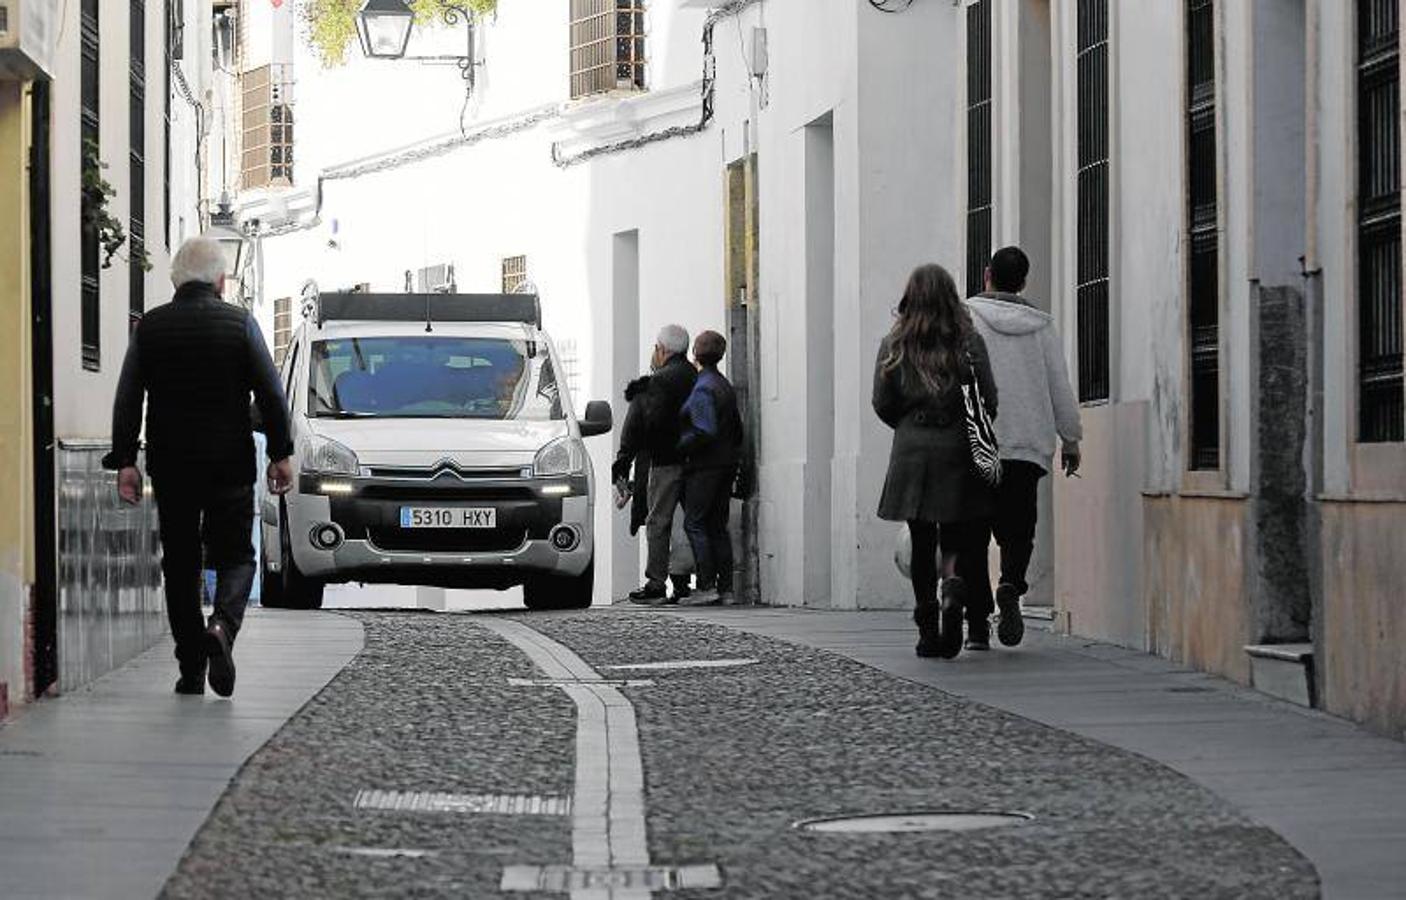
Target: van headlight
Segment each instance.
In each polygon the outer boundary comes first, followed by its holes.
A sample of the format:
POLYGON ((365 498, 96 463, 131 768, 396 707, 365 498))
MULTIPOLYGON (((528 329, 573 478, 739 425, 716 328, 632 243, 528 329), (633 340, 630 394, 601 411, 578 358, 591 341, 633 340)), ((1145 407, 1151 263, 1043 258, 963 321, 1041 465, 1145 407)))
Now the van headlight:
POLYGON ((584 472, 586 456, 584 444, 580 440, 570 436, 564 436, 545 445, 536 455, 533 466, 534 475, 538 477, 547 477, 573 475, 584 472))
POLYGON ((317 438, 313 444, 305 467, 308 471, 319 474, 355 476, 359 474, 359 460, 352 450, 333 440, 325 438, 317 438))

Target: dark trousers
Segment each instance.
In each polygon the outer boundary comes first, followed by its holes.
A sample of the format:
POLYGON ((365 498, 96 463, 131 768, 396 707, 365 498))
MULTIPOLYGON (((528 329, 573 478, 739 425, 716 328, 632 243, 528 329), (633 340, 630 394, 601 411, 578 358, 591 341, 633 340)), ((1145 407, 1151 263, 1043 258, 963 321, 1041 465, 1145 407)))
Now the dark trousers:
POLYGON ((256 570, 252 540, 253 484, 214 486, 166 480, 155 482, 167 610, 176 649, 175 654, 183 671, 198 672, 205 659, 203 636, 206 627, 201 608, 202 567, 209 567, 217 573, 213 615, 222 621, 231 640, 240 628, 256 570))
POLYGON ((998 494, 997 514, 994 523, 994 535, 1001 552, 1001 582, 1013 585, 1022 597, 1029 589, 1026 577, 1033 550, 1038 516, 1038 483, 1046 473, 1039 465, 1021 460, 1002 460, 1002 479, 998 494))
POLYGON ((731 467, 716 467, 690 471, 684 477, 684 529, 693 551, 700 590, 715 588, 721 593, 731 593, 734 568, 733 550, 728 529, 732 483, 735 469, 731 467))
POLYGON ((918 603, 936 602, 939 574, 943 577, 957 576, 965 581, 967 590, 965 610, 967 622, 985 622, 994 609, 994 598, 991 590, 987 552, 991 536, 991 524, 985 520, 966 521, 937 524, 921 521, 909 521, 912 552, 910 571, 915 598, 918 603))

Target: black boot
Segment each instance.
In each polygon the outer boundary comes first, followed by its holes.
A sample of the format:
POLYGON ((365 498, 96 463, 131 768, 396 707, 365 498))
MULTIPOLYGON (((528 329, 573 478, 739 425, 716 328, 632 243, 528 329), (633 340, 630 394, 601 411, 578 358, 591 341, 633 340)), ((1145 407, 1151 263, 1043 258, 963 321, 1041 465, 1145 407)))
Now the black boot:
POLYGON ((954 658, 961 652, 963 637, 963 613, 966 597, 966 585, 962 578, 955 576, 942 579, 940 590, 940 634, 938 642, 938 656, 949 659, 954 658))
POLYGON ((920 637, 915 649, 916 656, 927 658, 940 656, 939 603, 935 599, 918 601, 914 613, 914 620, 918 627, 920 637))
POLYGON ((690 576, 686 575, 671 575, 670 578, 673 588, 673 598, 676 600, 682 600, 687 598, 691 595, 690 580, 690 576))

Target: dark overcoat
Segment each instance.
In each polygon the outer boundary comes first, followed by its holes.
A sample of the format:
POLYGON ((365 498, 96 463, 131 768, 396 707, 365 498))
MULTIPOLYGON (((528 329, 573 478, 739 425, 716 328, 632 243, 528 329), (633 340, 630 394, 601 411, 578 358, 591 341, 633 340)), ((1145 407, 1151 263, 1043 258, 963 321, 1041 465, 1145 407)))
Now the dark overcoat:
MULTIPOLYGON (((875 367, 872 406, 882 421, 895 430, 889 463, 878 510, 880 518, 892 521, 919 521, 943 524, 990 518, 995 512, 995 492, 975 472, 965 424, 961 386, 955 383, 940 395, 934 395, 907 363, 886 372, 882 366, 890 345, 887 336, 881 345, 875 367)), ((995 418, 997 391, 984 342, 974 329, 968 333, 966 348, 989 413, 995 418)), ((969 381, 974 373, 964 357, 960 364, 962 381, 969 381)))

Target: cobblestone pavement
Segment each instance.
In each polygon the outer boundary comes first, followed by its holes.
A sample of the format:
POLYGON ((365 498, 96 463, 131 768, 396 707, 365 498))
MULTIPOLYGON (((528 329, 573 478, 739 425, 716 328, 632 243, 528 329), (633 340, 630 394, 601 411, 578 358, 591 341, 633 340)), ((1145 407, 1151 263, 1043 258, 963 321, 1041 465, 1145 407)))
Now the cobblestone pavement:
MULTIPOLYGON (((1284 842, 1188 780, 1140 757, 889 676, 840 657, 673 616, 604 611, 514 617, 574 651, 604 677, 650 680, 621 690, 635 706, 645 778, 649 854, 654 865, 717 864, 724 886, 685 895, 768 898, 979 897, 1299 898, 1319 895, 1313 868, 1284 842), (920 810, 1019 810, 1035 817, 1023 826, 973 832, 850 836, 797 831, 794 822, 814 816, 920 810), (749 657, 759 662, 734 668, 624 670, 613 665, 749 657)), ((195 840, 164 892, 171 898, 227 896, 497 896, 504 866, 570 864, 573 834, 570 817, 487 813, 379 811, 355 808, 359 790, 385 790, 570 797, 574 783, 576 710, 558 689, 508 681, 543 677, 523 654, 466 615, 365 614, 366 646, 362 654, 246 765, 195 840)))

